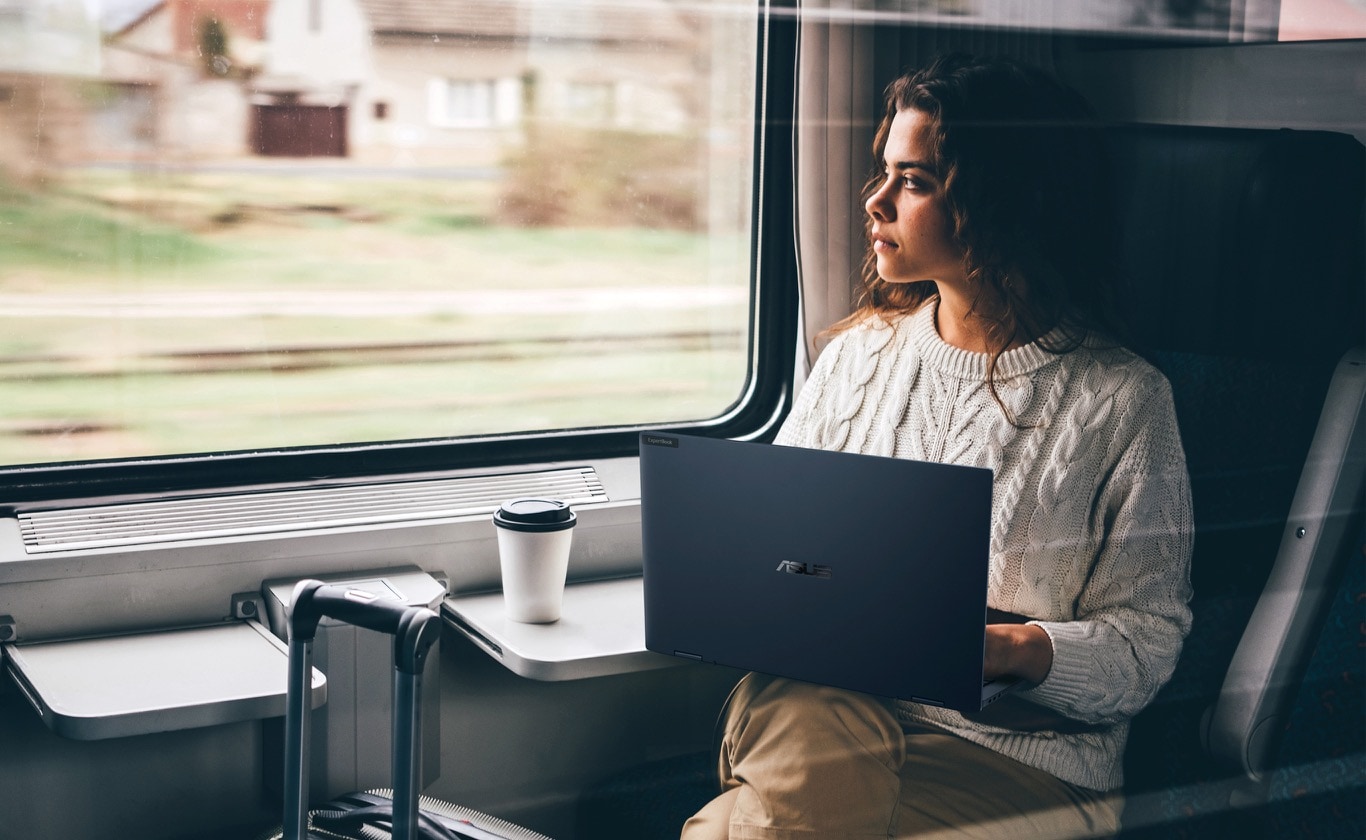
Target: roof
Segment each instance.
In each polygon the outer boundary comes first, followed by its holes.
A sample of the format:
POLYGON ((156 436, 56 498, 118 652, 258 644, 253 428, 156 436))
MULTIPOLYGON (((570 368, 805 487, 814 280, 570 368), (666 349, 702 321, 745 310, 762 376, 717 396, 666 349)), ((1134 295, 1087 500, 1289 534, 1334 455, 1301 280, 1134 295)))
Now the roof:
POLYGON ((522 39, 529 37, 581 41, 638 41, 675 42, 687 36, 687 32, 674 5, 666 0, 359 0, 359 5, 370 21, 372 31, 379 34, 433 35, 522 39))
POLYGON ((103 32, 110 33, 120 33, 142 21, 163 4, 165 0, 105 0, 100 8, 100 25, 103 32))

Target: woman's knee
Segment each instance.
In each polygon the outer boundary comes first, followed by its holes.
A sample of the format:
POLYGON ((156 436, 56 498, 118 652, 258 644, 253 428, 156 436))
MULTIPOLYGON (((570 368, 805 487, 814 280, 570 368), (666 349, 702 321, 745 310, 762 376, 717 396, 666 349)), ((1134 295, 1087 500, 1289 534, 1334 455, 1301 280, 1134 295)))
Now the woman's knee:
POLYGON ((724 746, 732 762, 744 754, 769 748, 781 749, 783 753, 809 761, 826 757, 835 759, 851 754, 874 758, 895 772, 905 759, 904 735, 887 701, 864 694, 805 682, 751 674, 738 687, 728 710, 724 746))
POLYGON ((728 840, 730 821, 739 792, 739 788, 733 788, 716 797, 686 822, 681 830, 681 840, 728 840))
POLYGON ((900 791, 899 769, 905 758, 905 738, 887 703, 871 696, 801 682, 757 675, 746 679, 732 696, 720 761, 723 786, 732 789, 730 822, 733 837, 737 826, 762 832, 778 828, 824 837, 887 837, 900 791))

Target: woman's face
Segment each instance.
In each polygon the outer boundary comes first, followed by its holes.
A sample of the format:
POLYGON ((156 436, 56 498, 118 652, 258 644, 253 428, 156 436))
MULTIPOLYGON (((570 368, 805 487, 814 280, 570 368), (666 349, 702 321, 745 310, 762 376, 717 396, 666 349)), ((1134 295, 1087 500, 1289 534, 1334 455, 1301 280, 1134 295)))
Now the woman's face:
POLYGON ((967 272, 962 250, 953 239, 953 223, 944 200, 941 175, 933 169, 930 151, 930 120, 918 110, 904 109, 896 114, 890 128, 883 156, 884 180, 864 205, 872 220, 871 237, 879 275, 888 282, 934 281, 938 284, 965 285, 967 272))

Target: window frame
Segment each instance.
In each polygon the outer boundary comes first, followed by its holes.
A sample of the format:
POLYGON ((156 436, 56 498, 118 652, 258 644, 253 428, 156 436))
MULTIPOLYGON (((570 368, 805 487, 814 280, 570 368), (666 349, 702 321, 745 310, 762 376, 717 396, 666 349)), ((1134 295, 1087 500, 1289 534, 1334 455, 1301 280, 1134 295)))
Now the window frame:
POLYGON ((17 507, 43 503, 263 487, 301 486, 323 479, 342 481, 560 461, 636 456, 640 431, 681 431, 702 435, 763 440, 771 438, 792 402, 799 331, 799 283, 793 221, 793 144, 796 77, 780 68, 796 66, 798 31, 796 0, 761 0, 758 6, 758 77, 755 91, 754 186, 751 201, 749 371, 740 396, 731 408, 716 417, 703 421, 524 432, 466 437, 314 446, 0 466, 0 508, 12 514, 17 507))

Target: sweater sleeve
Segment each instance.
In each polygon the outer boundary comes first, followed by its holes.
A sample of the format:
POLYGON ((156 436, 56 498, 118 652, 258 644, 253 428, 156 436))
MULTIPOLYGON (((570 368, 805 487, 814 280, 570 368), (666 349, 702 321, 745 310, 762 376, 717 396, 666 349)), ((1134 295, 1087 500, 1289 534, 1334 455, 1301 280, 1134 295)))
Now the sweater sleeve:
POLYGON ((843 345, 847 340, 848 332, 839 335, 828 344, 818 358, 795 400, 792 410, 785 419, 775 439, 775 444, 805 448, 823 448, 820 431, 824 425, 823 421, 831 412, 830 401, 824 398, 824 394, 831 386, 832 380, 837 379, 836 370, 843 345))
POLYGON ((1053 664, 1045 680, 1025 694, 1032 700, 1088 723, 1112 723, 1130 717, 1146 706, 1170 677, 1191 624, 1189 569, 1193 532, 1189 479, 1168 383, 1154 372, 1155 387, 1142 389, 1121 418, 1109 451, 1120 455, 1097 497, 1097 514, 1103 530, 1096 561, 1078 599, 1076 621, 1035 622, 1047 632, 1053 644, 1053 664))

